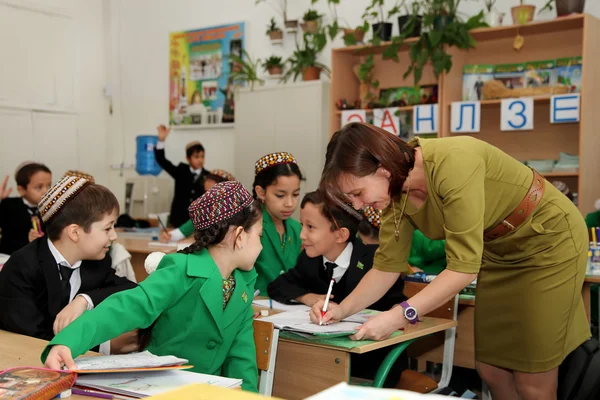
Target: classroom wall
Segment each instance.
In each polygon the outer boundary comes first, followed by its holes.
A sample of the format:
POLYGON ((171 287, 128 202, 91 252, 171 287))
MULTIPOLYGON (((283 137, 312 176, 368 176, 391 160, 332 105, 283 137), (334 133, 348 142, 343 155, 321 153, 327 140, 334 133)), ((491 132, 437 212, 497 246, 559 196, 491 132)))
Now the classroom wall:
POLYGON ((52 169, 55 178, 59 177, 68 169, 80 169, 95 175, 101 182, 107 175, 106 102, 102 94, 102 88, 106 80, 106 51, 104 40, 105 31, 102 0, 0 0, 0 52, 2 56, 0 76, 0 175, 11 174, 11 184, 16 194, 13 176, 16 165, 26 160, 34 160, 46 163, 52 169))

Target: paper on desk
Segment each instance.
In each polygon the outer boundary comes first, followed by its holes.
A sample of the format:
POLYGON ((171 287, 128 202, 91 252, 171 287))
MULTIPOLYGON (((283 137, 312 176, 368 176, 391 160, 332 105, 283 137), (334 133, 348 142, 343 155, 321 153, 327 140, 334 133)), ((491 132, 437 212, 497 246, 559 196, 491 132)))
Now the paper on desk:
POLYGON ((171 242, 165 243, 158 241, 151 241, 147 243, 149 246, 164 247, 173 247, 177 248, 178 247, 178 243, 176 242, 171 242))
POLYGON ((438 395, 426 394, 421 394, 409 391, 393 389, 370 388, 366 387, 350 385, 344 382, 342 382, 326 390, 307 398, 306 400, 389 400, 440 400, 447 399, 447 397, 438 395))
POLYGON ((343 322, 327 325, 318 325, 310 322, 310 310, 300 310, 296 311, 287 311, 267 317, 261 319, 261 321, 272 322, 274 326, 280 329, 300 332, 314 334, 334 334, 343 332, 347 332, 350 334, 357 331, 357 327, 361 325, 361 323, 349 322, 343 322))
POLYGON ((134 353, 121 355, 82 357, 78 357, 75 361, 78 370, 108 370, 133 368, 146 368, 182 365, 188 363, 188 360, 175 357, 176 356, 157 356, 147 351, 139 353, 134 353))
POLYGON ((261 307, 270 308, 272 300, 272 308, 276 310, 283 311, 291 311, 306 310, 310 310, 310 308, 303 304, 285 304, 278 302, 274 300, 266 299, 256 299, 251 303, 261 307))
POLYGON ((363 324, 369 320, 371 318, 379 314, 381 312, 380 311, 368 309, 366 309, 344 319, 343 321, 348 322, 354 322, 363 324))

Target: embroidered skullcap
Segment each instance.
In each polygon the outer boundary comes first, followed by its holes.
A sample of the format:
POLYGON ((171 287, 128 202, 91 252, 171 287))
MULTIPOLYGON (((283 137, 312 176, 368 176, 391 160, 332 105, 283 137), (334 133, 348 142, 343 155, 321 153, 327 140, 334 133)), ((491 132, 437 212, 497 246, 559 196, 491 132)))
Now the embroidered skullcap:
POLYGON ((267 169, 280 164, 297 164, 295 157, 291 153, 285 152, 277 152, 268 154, 260 158, 255 164, 255 175, 257 175, 261 172, 267 169))
POLYGON ((81 171, 77 170, 68 170, 63 176, 63 177, 72 176, 83 178, 90 182, 91 183, 95 183, 95 178, 91 175, 81 171))
POLYGON ((369 223, 374 227, 378 229, 380 229, 381 223, 381 217, 382 211, 369 206, 362 208, 362 211, 366 218, 369 223))
POLYGON ((215 176, 223 179, 226 181, 234 181, 235 179, 233 175, 226 171, 219 169, 214 169, 210 171, 210 175, 214 175, 215 176))
POLYGON ((191 148, 195 146, 202 146, 201 142, 199 141, 192 141, 187 144, 185 150, 186 148, 186 152, 187 151, 191 148))
POLYGON ((36 164, 37 164, 36 162, 32 161, 26 161, 21 163, 20 163, 15 170, 14 177, 15 175, 15 181, 17 178, 17 176, 20 171, 25 167, 29 165, 36 164))
POLYGON ((253 197, 243 185, 237 181, 227 181, 216 184, 208 191, 190 205, 189 212, 195 230, 202 230, 214 224, 227 220, 249 206, 253 201, 253 197))
POLYGON ((38 205, 38 207, 43 222, 46 223, 58 213, 62 207, 75 197, 85 187, 92 183, 83 178, 75 176, 65 176, 51 187, 44 195, 38 205))

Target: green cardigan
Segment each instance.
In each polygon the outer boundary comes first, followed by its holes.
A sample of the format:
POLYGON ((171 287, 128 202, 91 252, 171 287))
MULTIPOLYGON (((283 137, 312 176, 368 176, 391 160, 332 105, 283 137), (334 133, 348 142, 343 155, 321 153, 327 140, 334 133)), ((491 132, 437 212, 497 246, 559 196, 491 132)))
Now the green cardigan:
POLYGON ((446 268, 445 240, 431 240, 418 230, 415 230, 413 234, 411 247, 408 262, 411 266, 420 268, 427 274, 437 275, 446 268))
POLYGON ((44 363, 52 345, 65 345, 71 349, 73 357, 77 357, 97 345, 131 330, 148 327, 156 320, 147 350, 156 355, 173 355, 187 359, 194 367, 191 371, 207 374, 224 376, 243 380, 242 389, 250 391, 257 391, 258 376, 255 345, 253 335, 253 313, 252 304, 256 274, 254 270, 244 272, 236 269, 233 274, 236 280, 236 286, 227 307, 223 311, 222 275, 207 250, 192 254, 172 254, 164 256, 157 270, 135 288, 112 295, 91 311, 87 311, 58 334, 43 351, 41 359, 44 363))
POLYGON ((300 237, 301 226, 299 222, 291 218, 285 221, 286 242, 282 249, 281 237, 277 231, 274 223, 270 215, 263 205, 263 234, 261 240, 263 248, 256 261, 254 266, 258 275, 256 283, 256 289, 259 289, 261 295, 267 296, 267 286, 282 273, 286 272, 295 266, 302 249, 302 243, 300 237))

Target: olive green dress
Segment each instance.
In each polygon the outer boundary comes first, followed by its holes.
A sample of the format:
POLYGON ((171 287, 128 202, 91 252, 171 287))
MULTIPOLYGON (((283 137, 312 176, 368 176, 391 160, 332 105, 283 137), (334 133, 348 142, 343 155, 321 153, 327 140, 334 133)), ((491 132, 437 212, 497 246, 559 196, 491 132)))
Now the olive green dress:
MULTIPOLYGON (((477 296, 475 314, 475 345, 477 361, 512 370, 531 373, 548 371, 558 366, 569 353, 591 336, 581 295, 586 267, 588 236, 583 216, 573 204, 551 184, 546 182, 543 198, 531 216, 513 232, 492 241, 483 241, 483 231, 495 226, 512 212, 525 196, 532 182, 533 173, 529 168, 486 142, 466 136, 438 139, 416 139, 410 143, 421 147, 427 183, 428 197, 418 210, 408 201, 406 212, 399 225, 400 239, 395 241, 392 204, 384 211, 380 236, 380 247, 375 256, 374 267, 383 271, 403 272, 407 270, 407 261, 410 251, 412 234, 415 227, 432 239, 446 239, 447 270, 465 273, 478 273, 477 296)), ((394 200, 397 218, 400 216, 405 194, 394 200)))

